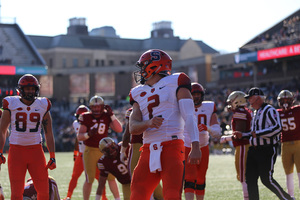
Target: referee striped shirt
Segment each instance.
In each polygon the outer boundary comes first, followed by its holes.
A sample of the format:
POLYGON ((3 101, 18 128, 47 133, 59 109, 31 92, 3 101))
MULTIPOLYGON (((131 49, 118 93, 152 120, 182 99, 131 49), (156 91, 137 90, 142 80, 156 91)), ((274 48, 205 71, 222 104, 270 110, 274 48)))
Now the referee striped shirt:
POLYGON ((264 103, 259 109, 254 111, 254 115, 252 119, 252 123, 251 132, 255 132, 256 136, 256 138, 255 138, 251 136, 250 139, 250 145, 255 146, 273 145, 278 143, 280 141, 280 137, 282 128, 281 125, 280 116, 277 110, 272 106, 268 104, 264 103))

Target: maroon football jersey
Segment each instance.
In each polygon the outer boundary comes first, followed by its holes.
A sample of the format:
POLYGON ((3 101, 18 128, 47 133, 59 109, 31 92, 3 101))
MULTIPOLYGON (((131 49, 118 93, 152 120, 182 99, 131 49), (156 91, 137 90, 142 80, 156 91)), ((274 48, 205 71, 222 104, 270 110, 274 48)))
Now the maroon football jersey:
POLYGON ((109 126, 111 122, 111 118, 110 117, 107 113, 103 113, 99 118, 95 118, 92 113, 83 113, 83 114, 79 116, 79 123, 86 126, 87 128, 87 133, 91 128, 95 128, 98 130, 98 134, 96 134, 84 141, 84 143, 86 146, 98 148, 99 142, 101 139, 108 136, 108 132, 109 126))
POLYGON ((128 170, 126 165, 122 162, 120 160, 120 146, 117 147, 119 147, 117 153, 118 151, 116 158, 111 158, 104 155, 99 159, 97 164, 100 171, 100 176, 102 176, 107 177, 109 173, 110 173, 116 177, 118 181, 122 184, 129 184, 131 181, 131 177, 128 170))
MULTIPOLYGON (((231 121, 232 126, 232 130, 235 131, 236 131, 236 123, 239 121, 246 121, 246 130, 247 132, 250 131, 251 127, 251 121, 252 119, 251 110, 245 107, 239 107, 233 111, 232 122, 231 121)), ((244 145, 249 144, 249 140, 247 139, 236 139, 232 141, 234 142, 233 143, 234 147, 241 145, 244 145)))
POLYGON ((291 141, 300 140, 300 107, 298 104, 297 106, 293 106, 289 111, 283 111, 282 109, 278 109, 278 111, 280 115, 282 127, 282 131, 281 140, 282 142, 291 141))

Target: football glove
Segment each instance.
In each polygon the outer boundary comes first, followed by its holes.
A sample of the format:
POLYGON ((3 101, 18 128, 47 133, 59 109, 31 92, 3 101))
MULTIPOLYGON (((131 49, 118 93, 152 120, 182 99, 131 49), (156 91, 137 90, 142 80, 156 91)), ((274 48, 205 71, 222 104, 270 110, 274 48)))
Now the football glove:
POLYGON ((110 115, 108 116, 113 116, 114 114, 112 109, 109 105, 105 105, 105 109, 106 109, 108 114, 110 115))
POLYGON ((0 164, 5 164, 6 160, 5 155, 4 157, 3 153, 0 153, 0 164))
POLYGON ((208 130, 206 125, 204 124, 199 124, 198 127, 199 132, 206 131, 208 130))
POLYGON ((47 165, 46 167, 48 170, 48 167, 51 171, 52 170, 56 168, 56 162, 55 158, 50 158, 50 160, 49 160, 47 165))

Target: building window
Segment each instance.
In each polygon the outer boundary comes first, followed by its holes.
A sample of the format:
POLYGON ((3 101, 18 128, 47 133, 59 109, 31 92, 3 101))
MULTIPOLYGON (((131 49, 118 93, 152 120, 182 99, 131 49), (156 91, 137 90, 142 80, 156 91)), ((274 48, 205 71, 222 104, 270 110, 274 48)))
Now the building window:
POLYGON ((101 62, 101 66, 105 66, 105 62, 102 58, 101 62))
POLYGON ((95 66, 98 67, 99 65, 99 60, 97 58, 95 61, 95 66))
POLYGON ((114 61, 112 60, 109 61, 109 66, 113 66, 114 65, 114 61))
POLYGON ((64 68, 68 67, 67 66, 66 58, 63 58, 62 61, 62 67, 64 68))
POLYGON ((120 65, 125 65, 125 61, 123 60, 121 60, 120 63, 120 65))
POLYGON ((85 67, 89 67, 90 65, 90 60, 89 59, 85 59, 85 67))
POLYGON ((73 67, 78 67, 78 60, 79 59, 75 58, 73 60, 73 67))

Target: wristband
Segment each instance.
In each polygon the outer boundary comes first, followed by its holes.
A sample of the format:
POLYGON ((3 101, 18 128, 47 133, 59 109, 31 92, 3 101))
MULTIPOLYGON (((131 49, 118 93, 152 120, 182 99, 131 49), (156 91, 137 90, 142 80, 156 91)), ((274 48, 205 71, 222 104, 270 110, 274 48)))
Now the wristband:
POLYGON ((83 134, 85 135, 83 135, 85 139, 89 139, 90 136, 89 136, 87 132, 85 133, 83 134))
POLYGON ((55 152, 50 152, 50 158, 55 158, 55 152))
POLYGON ((117 119, 115 115, 112 115, 111 118, 112 122, 113 121, 117 119))

